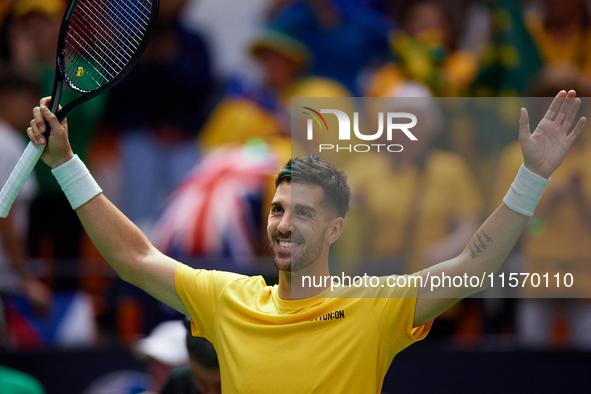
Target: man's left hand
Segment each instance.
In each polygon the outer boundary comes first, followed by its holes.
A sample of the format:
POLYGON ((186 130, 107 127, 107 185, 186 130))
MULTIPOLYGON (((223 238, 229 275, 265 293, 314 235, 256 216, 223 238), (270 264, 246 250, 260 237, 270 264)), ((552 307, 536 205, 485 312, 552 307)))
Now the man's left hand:
POLYGON ((576 92, 571 89, 568 93, 563 90, 557 94, 544 117, 532 134, 530 130, 529 117, 526 109, 522 107, 520 120, 519 137, 526 167, 533 172, 545 178, 549 178, 562 162, 571 146, 582 130, 586 122, 586 117, 581 117, 572 131, 570 130, 581 103, 580 99, 576 97, 576 92))

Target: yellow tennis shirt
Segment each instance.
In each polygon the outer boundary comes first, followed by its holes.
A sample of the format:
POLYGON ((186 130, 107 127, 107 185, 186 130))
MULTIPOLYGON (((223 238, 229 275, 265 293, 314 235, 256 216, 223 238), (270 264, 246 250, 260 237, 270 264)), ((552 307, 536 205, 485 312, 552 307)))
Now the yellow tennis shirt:
POLYGON ((277 286, 267 286, 262 277, 251 277, 219 271, 196 270, 183 264, 178 264, 175 279, 177 291, 191 317, 193 335, 205 337, 214 344, 219 358, 223 393, 380 393, 384 377, 395 355, 414 342, 425 338, 432 324, 412 328, 417 290, 413 287, 381 287, 388 277, 381 278, 379 286, 362 290, 365 296, 354 298, 314 298, 288 301, 279 299, 277 286))

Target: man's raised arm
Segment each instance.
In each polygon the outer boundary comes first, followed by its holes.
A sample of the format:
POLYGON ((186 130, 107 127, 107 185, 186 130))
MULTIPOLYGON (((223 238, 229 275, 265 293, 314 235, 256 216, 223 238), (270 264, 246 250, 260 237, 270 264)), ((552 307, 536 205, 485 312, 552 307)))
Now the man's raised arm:
POLYGON ((65 120, 60 124, 55 116, 47 109, 50 98, 43 98, 40 107, 35 107, 30 127, 27 132, 32 142, 36 145, 46 144, 43 135, 45 130, 44 119, 50 124, 51 130, 47 145, 41 158, 45 163, 49 165, 76 211, 81 222, 90 238, 101 254, 122 279, 144 290, 156 298, 184 314, 188 313, 177 293, 175 286, 175 272, 178 262, 162 254, 151 244, 145 235, 106 198, 91 177, 85 175, 87 170, 81 161, 74 157, 68 139, 67 124, 65 120))
MULTIPOLYGON (((563 161, 572 144, 585 125, 586 120, 583 116, 570 132, 581 102, 572 90, 567 93, 563 90, 555 97, 544 117, 533 133, 530 132, 528 112, 522 107, 519 128, 519 138, 524 158, 524 164, 504 201, 488 218, 478 230, 462 253, 455 258, 435 265, 421 272, 424 282, 428 277, 457 276, 475 276, 488 278, 487 274, 497 271, 505 260, 518 239, 541 194, 551 175, 563 161)), ((414 319, 414 327, 426 323, 438 316, 458 301, 487 287, 488 282, 479 287, 465 287, 441 286, 433 289, 429 286, 419 287, 414 319)))

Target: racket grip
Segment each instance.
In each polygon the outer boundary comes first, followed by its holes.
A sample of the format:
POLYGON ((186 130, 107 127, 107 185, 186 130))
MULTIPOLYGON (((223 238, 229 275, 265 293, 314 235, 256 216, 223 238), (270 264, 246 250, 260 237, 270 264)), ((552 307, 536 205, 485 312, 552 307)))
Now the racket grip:
POLYGON ((0 217, 5 219, 8 215, 12 205, 40 157, 46 145, 36 146, 29 142, 29 143, 2 189, 0 192, 0 217))

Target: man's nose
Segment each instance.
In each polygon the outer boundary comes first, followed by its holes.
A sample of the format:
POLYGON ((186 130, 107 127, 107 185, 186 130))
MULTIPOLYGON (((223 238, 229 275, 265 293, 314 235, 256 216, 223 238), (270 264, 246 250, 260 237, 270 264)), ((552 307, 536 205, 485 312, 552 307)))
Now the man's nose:
POLYGON ((287 211, 286 211, 282 217, 280 223, 279 223, 277 228, 280 232, 285 233, 292 231, 291 224, 291 213, 287 211))

